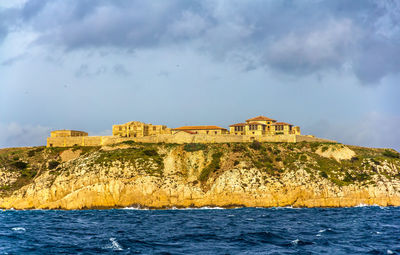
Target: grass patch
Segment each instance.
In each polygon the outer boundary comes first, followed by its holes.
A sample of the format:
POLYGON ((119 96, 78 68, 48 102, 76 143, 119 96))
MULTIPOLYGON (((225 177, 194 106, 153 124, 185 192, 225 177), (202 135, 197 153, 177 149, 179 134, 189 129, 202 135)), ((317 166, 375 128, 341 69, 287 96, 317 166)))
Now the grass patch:
POLYGON ((322 152, 324 152, 328 150, 330 148, 327 146, 323 146, 321 149, 322 152))
POLYGON ((129 140, 121 142, 121 144, 131 145, 135 145, 135 141, 131 140, 129 140))
POLYGON ((382 154, 383 156, 391 158, 398 158, 396 159, 400 158, 400 154, 396 152, 394 152, 390 150, 385 150, 382 154))
POLYGON ((193 152, 201 150, 205 150, 206 149, 206 145, 205 144, 193 143, 189 143, 184 145, 183 149, 188 152, 193 152))
POLYGON ((212 161, 204 168, 200 174, 199 179, 202 182, 206 182, 209 177, 209 175, 213 172, 214 172, 220 168, 220 160, 223 154, 222 152, 217 152, 212 155, 212 161))
POLYGON ((120 149, 109 151, 102 151, 99 156, 95 161, 96 164, 109 165, 114 161, 127 162, 135 165, 139 164, 143 169, 146 173, 151 174, 162 175, 162 171, 164 168, 163 160, 162 156, 158 154, 156 150, 149 148, 146 149, 142 148, 128 148, 126 149, 120 149))

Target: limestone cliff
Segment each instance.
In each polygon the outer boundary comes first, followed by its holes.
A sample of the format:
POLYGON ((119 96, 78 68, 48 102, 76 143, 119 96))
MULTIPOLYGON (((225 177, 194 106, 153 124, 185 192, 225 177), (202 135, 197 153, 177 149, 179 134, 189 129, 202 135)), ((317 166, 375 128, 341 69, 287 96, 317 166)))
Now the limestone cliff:
POLYGON ((125 143, 111 147, 33 148, 16 148, 0 150, 0 208, 26 209, 31 208, 57 208, 68 209, 101 208, 136 206, 155 208, 218 206, 224 207, 235 206, 269 207, 274 206, 314 207, 331 207, 354 206, 361 204, 388 206, 389 205, 400 205, 400 162, 399 155, 395 150, 373 149, 337 144, 307 143, 261 143, 216 144, 147 144, 125 143))

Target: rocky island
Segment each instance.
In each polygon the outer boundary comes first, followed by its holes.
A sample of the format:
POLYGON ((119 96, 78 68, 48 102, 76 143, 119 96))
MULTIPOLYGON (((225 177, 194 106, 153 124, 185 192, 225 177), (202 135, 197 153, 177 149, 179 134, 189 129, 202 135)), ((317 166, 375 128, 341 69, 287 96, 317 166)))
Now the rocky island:
POLYGON ((128 141, 111 146, 35 147, 0 149, 0 208, 31 209, 70 209, 115 208, 134 206, 146 208, 197 207, 209 206, 230 207, 240 206, 259 207, 291 206, 296 207, 339 207, 356 206, 361 204, 387 206, 400 206, 400 154, 394 150, 366 148, 335 143, 302 142, 298 143, 261 143, 256 141, 249 143, 189 144, 153 144, 128 141))

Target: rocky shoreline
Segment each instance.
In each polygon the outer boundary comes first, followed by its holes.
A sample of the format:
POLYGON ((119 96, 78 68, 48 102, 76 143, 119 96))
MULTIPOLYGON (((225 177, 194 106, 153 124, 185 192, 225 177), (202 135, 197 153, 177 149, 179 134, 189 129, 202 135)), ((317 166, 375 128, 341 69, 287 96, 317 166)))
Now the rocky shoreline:
POLYGON ((349 207, 361 205, 400 206, 400 162, 399 155, 395 150, 366 148, 339 144, 309 143, 248 143, 214 144, 154 144, 122 143, 116 146, 100 147, 46 148, 42 147, 0 149, 0 209, 74 209, 119 208, 134 206, 157 209, 174 208, 186 208, 211 206, 220 207, 349 207))

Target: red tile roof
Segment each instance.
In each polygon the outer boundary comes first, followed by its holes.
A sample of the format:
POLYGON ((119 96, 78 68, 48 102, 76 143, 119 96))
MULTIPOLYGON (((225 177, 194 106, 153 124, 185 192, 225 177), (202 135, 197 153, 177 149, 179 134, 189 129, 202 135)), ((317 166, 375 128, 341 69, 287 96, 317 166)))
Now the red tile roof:
POLYGON ((246 121, 246 122, 253 121, 276 121, 276 120, 263 116, 256 116, 258 117, 251 118, 247 120, 246 121))
POLYGON ((181 126, 183 127, 179 127, 172 130, 226 130, 226 129, 221 127, 215 126, 181 126))
POLYGON ((238 124, 233 124, 228 127, 243 126, 244 126, 247 124, 245 123, 236 123, 238 124))
POLYGON ((188 130, 182 130, 180 131, 185 132, 191 134, 196 134, 196 132, 188 130))
POLYGON ((266 124, 264 124, 257 122, 249 122, 246 124, 258 125, 262 125, 266 126, 266 124))
POLYGON ((278 122, 271 124, 274 125, 288 125, 293 126, 293 125, 288 123, 282 122, 278 122))

